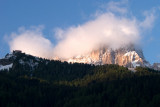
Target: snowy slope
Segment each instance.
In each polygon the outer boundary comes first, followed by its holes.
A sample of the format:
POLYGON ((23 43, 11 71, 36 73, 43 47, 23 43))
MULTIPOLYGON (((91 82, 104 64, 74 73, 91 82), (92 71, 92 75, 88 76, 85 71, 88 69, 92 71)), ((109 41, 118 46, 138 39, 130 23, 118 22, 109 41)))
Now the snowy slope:
POLYGON ((29 55, 26 54, 21 52, 22 51, 14 51, 11 53, 7 54, 4 58, 0 59, 0 70, 8 69, 6 70, 8 70, 13 67, 13 64, 15 67, 15 61, 17 66, 17 62, 23 66, 25 70, 26 69, 29 70, 34 70, 38 65, 40 61, 40 58, 29 55))
POLYGON ((11 67, 12 69, 13 63, 12 63, 8 65, 0 65, 0 70, 9 70, 11 67))

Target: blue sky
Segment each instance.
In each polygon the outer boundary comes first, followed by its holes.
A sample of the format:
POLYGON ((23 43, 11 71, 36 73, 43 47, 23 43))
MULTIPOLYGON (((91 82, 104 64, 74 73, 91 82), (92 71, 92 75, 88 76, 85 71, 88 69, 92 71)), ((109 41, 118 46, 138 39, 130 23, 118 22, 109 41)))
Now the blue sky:
MULTIPOLYGON (((72 26, 77 26, 83 24, 88 21, 91 20, 97 11, 104 11, 104 6, 106 6, 106 9, 108 3, 113 1, 113 0, 0 0, 0 53, 0 57, 4 57, 6 53, 10 52, 9 46, 7 42, 9 37, 10 37, 13 32, 18 32, 19 27, 25 27, 25 29, 30 29, 31 26, 38 26, 42 25, 43 27, 43 36, 49 40, 54 44, 58 43, 56 42, 54 30, 56 28, 66 29, 72 26)), ((154 18, 155 17, 154 21, 149 29, 145 30, 141 33, 141 44, 144 51, 144 55, 147 60, 152 63, 155 62, 160 62, 160 18, 159 14, 160 12, 159 6, 160 8, 160 0, 130 0, 126 1, 126 0, 119 1, 114 0, 115 3, 116 2, 120 2, 124 1, 126 3, 119 7, 126 9, 128 12, 126 17, 130 17, 131 16, 136 18, 136 20, 143 21, 145 18, 145 13, 153 13, 154 18), (125 7, 122 6, 124 5, 125 7)), ((115 12, 116 15, 120 14, 115 12)), ((122 12, 121 15, 123 15, 122 12)))

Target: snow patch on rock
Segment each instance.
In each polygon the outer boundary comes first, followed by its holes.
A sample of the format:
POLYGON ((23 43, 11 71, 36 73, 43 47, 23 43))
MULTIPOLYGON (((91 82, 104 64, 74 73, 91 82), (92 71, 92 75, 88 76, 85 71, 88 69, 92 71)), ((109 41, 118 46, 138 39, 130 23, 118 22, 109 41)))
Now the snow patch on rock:
POLYGON ((8 65, 0 65, 0 70, 8 70, 8 72, 11 67, 12 69, 13 63, 12 63, 8 65))
POLYGON ((136 61, 132 61, 132 64, 135 69, 137 67, 141 65, 138 63, 138 60, 134 60, 136 61))

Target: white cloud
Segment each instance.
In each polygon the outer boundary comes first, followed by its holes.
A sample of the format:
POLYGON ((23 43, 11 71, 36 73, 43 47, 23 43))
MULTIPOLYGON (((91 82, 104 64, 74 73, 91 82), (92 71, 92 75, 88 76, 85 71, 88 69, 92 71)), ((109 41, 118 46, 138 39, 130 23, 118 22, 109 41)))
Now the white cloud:
POLYGON ((9 43, 10 47, 10 49, 11 51, 16 50, 21 50, 26 53, 45 58, 52 58, 53 53, 52 53, 53 48, 52 44, 48 39, 44 38, 44 37, 41 31, 43 29, 40 27, 34 27, 29 30, 25 30, 25 28, 20 28, 20 29, 19 33, 12 33, 11 35, 11 39, 9 43))
POLYGON ((85 23, 76 27, 71 27, 65 30, 63 30, 64 34, 63 32, 65 38, 59 41, 54 50, 55 55, 58 56, 62 57, 67 58, 81 54, 87 53, 101 46, 108 46, 111 48, 115 49, 131 43, 137 43, 140 38, 139 33, 136 22, 135 20, 128 19, 124 17, 119 17, 111 13, 105 13, 103 14, 102 14, 95 19, 85 23))
POLYGON ((39 27, 32 27, 31 29, 27 30, 25 28, 21 28, 18 33, 12 33, 11 35, 11 39, 9 42, 11 52, 13 50, 21 50, 29 54, 46 58, 52 58, 56 56, 63 58, 68 58, 82 54, 85 54, 100 47, 105 46, 115 49, 119 48, 132 43, 133 44, 138 44, 141 38, 141 29, 146 29, 144 28, 150 29, 153 25, 155 18, 154 14, 145 13, 146 18, 142 22, 138 20, 133 16, 134 17, 126 17, 128 13, 127 8, 122 6, 129 2, 125 0, 122 2, 111 2, 108 4, 107 11, 103 12, 102 11, 94 16, 94 19, 89 20, 89 21, 77 26, 73 26, 65 29, 58 28, 54 29, 57 42, 57 43, 53 48, 53 43, 51 43, 47 38, 46 39, 42 33, 43 26, 39 27), (117 12, 121 14, 116 15, 117 12))
POLYGON ((57 40, 63 39, 64 37, 64 31, 60 28, 55 28, 54 30, 54 34, 57 40))

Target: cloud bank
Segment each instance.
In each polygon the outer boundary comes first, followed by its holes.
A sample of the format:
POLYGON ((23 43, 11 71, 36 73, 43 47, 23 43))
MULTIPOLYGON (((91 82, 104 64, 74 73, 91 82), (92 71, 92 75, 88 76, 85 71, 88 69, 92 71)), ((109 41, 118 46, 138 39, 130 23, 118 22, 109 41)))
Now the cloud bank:
POLYGON ((65 30, 61 30, 63 29, 57 31, 56 34, 59 34, 58 37, 63 37, 54 48, 54 52, 56 56, 60 55, 62 57, 66 57, 66 58, 78 55, 78 54, 82 54, 87 53, 91 51, 100 47, 101 46, 107 46, 111 48, 116 49, 121 47, 125 45, 127 45, 131 43, 135 44, 140 39, 139 32, 136 22, 133 18, 133 20, 121 17, 118 17, 116 16, 112 13, 105 13, 97 17, 96 18, 96 19, 89 21, 88 22, 83 24, 76 27, 71 27, 65 30), (62 33, 57 33, 58 32, 64 32, 62 33))
MULTIPOLYGON (((126 7, 121 7, 121 3, 121 2, 110 2, 109 4, 108 2, 108 7, 107 11, 103 12, 101 12, 95 15, 94 18, 80 25, 76 26, 72 26, 68 28, 64 29, 58 28, 55 29, 55 36, 57 41, 59 41, 54 46, 52 42, 43 36, 42 30, 40 27, 34 28, 27 30, 23 29, 23 31, 13 34, 11 34, 11 38, 9 42, 11 52, 13 50, 21 50, 29 54, 46 58, 53 58, 55 57, 68 58, 79 55, 88 53, 100 47, 105 46, 115 49, 122 47, 131 43, 135 44, 139 43, 141 36, 140 37, 141 31, 141 29, 150 28, 153 26, 153 21, 154 23, 155 18, 153 13, 146 13, 145 15, 145 19, 146 20, 142 21, 137 20, 134 16, 130 17, 127 17, 127 11, 126 7), (115 13, 119 12, 119 14, 118 15, 115 13)), ((123 6, 125 2, 123 2, 122 1, 123 6)))
POLYGON ((15 33, 11 34, 11 40, 9 41, 10 49, 11 51, 16 50, 21 50, 26 53, 29 54, 34 55, 39 57, 48 58, 52 58, 53 54, 53 46, 52 44, 48 39, 44 38, 44 37, 41 31, 41 27, 35 27, 37 28, 32 28, 29 30, 25 30, 24 28, 20 28, 19 33, 17 34, 15 33))

